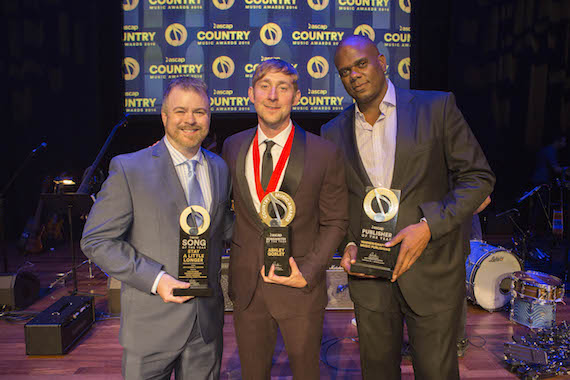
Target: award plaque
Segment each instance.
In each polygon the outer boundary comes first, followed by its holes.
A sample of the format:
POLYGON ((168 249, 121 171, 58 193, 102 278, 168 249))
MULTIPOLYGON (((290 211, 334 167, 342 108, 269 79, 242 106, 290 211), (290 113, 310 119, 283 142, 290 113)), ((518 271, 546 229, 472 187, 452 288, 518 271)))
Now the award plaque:
POLYGON ((290 250, 290 229, 289 225, 295 216, 296 210, 295 204, 292 198, 287 194, 280 191, 269 193, 262 199, 260 209, 260 216, 262 220, 267 226, 264 231, 263 235, 264 245, 264 254, 265 276, 269 274, 271 265, 275 265, 274 274, 281 276, 289 276, 292 272, 289 264, 290 250))
POLYGON ((400 199, 400 190, 396 190, 383 188, 367 188, 367 194, 364 199, 361 220, 361 231, 357 254, 356 263, 351 265, 351 272, 360 273, 386 278, 391 278, 394 267, 397 259, 394 247, 386 247, 384 244, 393 238, 395 232, 400 199))
POLYGON ((173 290, 173 296, 211 296, 213 291, 208 285, 208 231, 210 224, 210 217, 208 212, 202 206, 189 206, 184 210, 180 216, 179 274, 178 279, 190 283, 190 288, 178 288, 173 290))

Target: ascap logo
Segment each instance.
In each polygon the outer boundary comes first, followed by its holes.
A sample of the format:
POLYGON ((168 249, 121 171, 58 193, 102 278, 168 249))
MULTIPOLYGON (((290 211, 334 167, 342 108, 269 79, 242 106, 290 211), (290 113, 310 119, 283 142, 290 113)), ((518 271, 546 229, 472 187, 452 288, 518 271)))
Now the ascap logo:
POLYGON ((313 10, 318 11, 324 10, 328 5, 329 4, 329 0, 307 0, 308 4, 313 10))
POLYGON ((232 59, 226 56, 220 56, 214 60, 212 66, 212 70, 216 77, 222 79, 226 79, 232 76, 235 70, 235 65, 232 59))
POLYGON ((133 10, 138 6, 139 0, 124 0, 123 3, 123 7, 124 11, 129 11, 133 10))
POLYGON ((410 80, 410 71, 411 61, 409 57, 408 57, 401 60, 398 65, 398 72, 401 77, 406 80, 410 80))
POLYGON ((316 79, 320 79, 324 77, 328 74, 329 69, 329 65, 327 61, 324 57, 320 56, 315 56, 310 59, 307 64, 307 70, 311 77, 316 79))
POLYGON ((212 0, 215 7, 221 10, 226 10, 230 8, 234 5, 235 0, 212 0))
POLYGON ((366 24, 361 24, 363 25, 359 25, 354 31, 355 36, 356 35, 360 35, 368 37, 371 41, 375 41, 375 32, 373 28, 366 24))
POLYGON ((281 41, 282 37, 282 30, 277 24, 273 23, 267 23, 261 28, 260 33, 260 38, 264 44, 269 46, 273 46, 277 44, 281 41))
POLYGON ((165 38, 168 43, 172 46, 179 46, 185 43, 187 39, 188 33, 185 27, 179 23, 175 23, 168 26, 165 32, 165 38))
POLYGON ((133 58, 129 57, 126 57, 123 62, 124 78, 126 80, 133 80, 139 75, 140 71, 140 66, 138 62, 133 58))
POLYGON ((411 0, 399 0, 399 3, 400 7, 404 12, 409 13, 411 12, 411 0))

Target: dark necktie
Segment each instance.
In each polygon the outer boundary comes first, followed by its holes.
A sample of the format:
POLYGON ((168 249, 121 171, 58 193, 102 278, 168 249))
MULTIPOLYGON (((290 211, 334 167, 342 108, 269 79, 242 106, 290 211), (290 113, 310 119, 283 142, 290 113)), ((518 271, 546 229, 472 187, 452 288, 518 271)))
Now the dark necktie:
POLYGON ((266 148, 263 157, 262 166, 262 170, 261 183, 263 190, 266 190, 273 172, 273 162, 271 152, 272 147, 276 144, 270 140, 265 140, 266 148))

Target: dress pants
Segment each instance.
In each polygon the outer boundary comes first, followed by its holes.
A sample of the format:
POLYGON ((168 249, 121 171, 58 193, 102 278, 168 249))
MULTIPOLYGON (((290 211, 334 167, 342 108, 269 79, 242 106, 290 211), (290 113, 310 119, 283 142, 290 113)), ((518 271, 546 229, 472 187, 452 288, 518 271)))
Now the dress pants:
POLYGON ((250 305, 244 310, 234 310, 234 323, 243 379, 250 380, 269 380, 277 336, 277 330, 279 329, 283 338, 294 380, 319 380, 319 357, 323 326, 324 310, 297 314, 289 312, 285 313, 280 309, 278 300, 268 300, 264 291, 268 287, 282 285, 267 284, 260 279, 250 305))
POLYGON ((419 316, 408 306, 396 282, 390 285, 390 306, 387 310, 382 312, 370 310, 355 304, 355 310, 359 339, 362 372, 364 380, 377 379, 395 380, 401 378, 401 372, 400 367, 404 320, 408 329, 409 341, 415 378, 423 380, 459 379, 459 373, 457 357, 457 328, 461 305, 458 299, 456 307, 427 316, 419 316))
POLYGON ((222 353, 223 337, 221 330, 218 337, 211 342, 206 344, 201 335, 198 321, 195 320, 192 331, 187 342, 180 350, 168 352, 158 352, 150 354, 142 354, 135 351, 125 349, 123 353, 122 364, 123 377, 127 380, 170 380, 172 371, 174 371, 176 380, 219 380, 222 353))

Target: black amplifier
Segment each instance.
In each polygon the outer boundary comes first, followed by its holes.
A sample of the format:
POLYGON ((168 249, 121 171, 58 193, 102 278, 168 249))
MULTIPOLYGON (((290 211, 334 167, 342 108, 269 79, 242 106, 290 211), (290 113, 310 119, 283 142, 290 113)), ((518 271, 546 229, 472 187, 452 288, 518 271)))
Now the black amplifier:
POLYGON ((83 334, 87 332, 95 320, 95 313, 93 297, 87 296, 64 296, 39 314, 24 326, 27 355, 59 355, 67 353, 73 345, 83 334))

